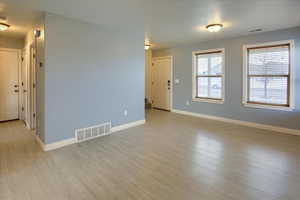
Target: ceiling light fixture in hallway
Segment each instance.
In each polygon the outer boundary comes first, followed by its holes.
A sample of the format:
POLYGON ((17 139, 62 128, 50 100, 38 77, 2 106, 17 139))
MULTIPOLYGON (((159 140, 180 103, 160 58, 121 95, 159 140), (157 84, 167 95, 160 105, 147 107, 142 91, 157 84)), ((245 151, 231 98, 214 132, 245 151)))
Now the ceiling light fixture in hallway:
POLYGON ((0 31, 4 31, 8 29, 8 28, 11 26, 5 23, 0 23, 0 31))

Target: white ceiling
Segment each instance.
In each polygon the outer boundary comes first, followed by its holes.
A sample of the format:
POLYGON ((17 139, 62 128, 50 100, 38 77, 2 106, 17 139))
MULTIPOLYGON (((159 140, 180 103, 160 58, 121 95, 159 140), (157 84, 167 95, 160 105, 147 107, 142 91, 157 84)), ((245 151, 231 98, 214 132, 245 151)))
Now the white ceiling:
POLYGON ((9 23, 13 25, 11 31, 17 34, 23 34, 30 25, 33 19, 40 14, 38 11, 45 11, 93 23, 102 26, 129 31, 145 31, 145 37, 158 48, 174 46, 179 44, 211 40, 250 34, 249 30, 261 28, 265 31, 277 30, 291 27, 300 26, 300 0, 0 0, 0 15, 3 13, 7 15, 9 23), (208 33, 204 27, 210 23, 224 23, 224 29, 218 33, 208 33))
POLYGON ((8 30, 4 31, 0 31, 0 37, 3 36, 7 36, 17 38, 24 38, 25 35, 28 30, 32 27, 37 17, 42 13, 28 9, 19 9, 18 7, 10 6, 6 4, 5 4, 0 0, 0 17, 1 17, 3 16, 7 18, 6 21, 0 20, 0 22, 3 22, 11 25, 11 26, 8 30))

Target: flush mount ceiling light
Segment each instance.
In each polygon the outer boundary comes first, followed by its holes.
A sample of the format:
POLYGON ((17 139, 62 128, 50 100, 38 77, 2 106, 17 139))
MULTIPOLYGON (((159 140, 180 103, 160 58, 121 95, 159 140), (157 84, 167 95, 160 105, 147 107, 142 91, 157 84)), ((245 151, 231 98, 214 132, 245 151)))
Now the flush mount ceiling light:
POLYGON ((217 32, 221 30, 223 26, 222 24, 210 24, 205 27, 207 28, 209 32, 217 32))
POLYGON ((0 21, 0 31, 4 31, 8 29, 8 28, 11 26, 5 23, 1 23, 0 21))
POLYGON ((144 48, 145 50, 149 50, 151 45, 149 44, 145 44, 144 48))

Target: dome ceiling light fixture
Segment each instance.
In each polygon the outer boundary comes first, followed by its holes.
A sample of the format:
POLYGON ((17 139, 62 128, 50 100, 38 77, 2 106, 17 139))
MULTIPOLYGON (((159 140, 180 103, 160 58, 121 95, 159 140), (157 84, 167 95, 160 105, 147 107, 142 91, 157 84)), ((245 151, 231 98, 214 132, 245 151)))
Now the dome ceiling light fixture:
POLYGON ((8 29, 8 28, 11 26, 5 23, 0 22, 0 31, 4 31, 8 29))
POLYGON ((151 45, 149 44, 145 44, 144 47, 145 50, 149 50, 151 45))
POLYGON ((10 25, 5 22, 7 22, 7 18, 4 16, 0 16, 0 31, 4 31, 8 29, 10 26, 10 25))
POLYGON ((209 32, 219 32, 223 27, 223 25, 221 24, 210 24, 205 27, 207 28, 209 32))

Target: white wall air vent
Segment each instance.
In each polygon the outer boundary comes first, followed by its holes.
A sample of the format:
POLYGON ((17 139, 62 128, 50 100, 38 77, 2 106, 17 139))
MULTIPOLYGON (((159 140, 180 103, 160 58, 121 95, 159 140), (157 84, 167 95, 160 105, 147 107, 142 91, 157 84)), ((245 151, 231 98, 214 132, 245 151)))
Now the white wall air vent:
POLYGON ((90 127, 80 129, 76 129, 75 132, 75 136, 77 143, 78 143, 92 139, 102 136, 107 135, 111 133, 111 122, 107 122, 109 123, 106 123, 90 127))

